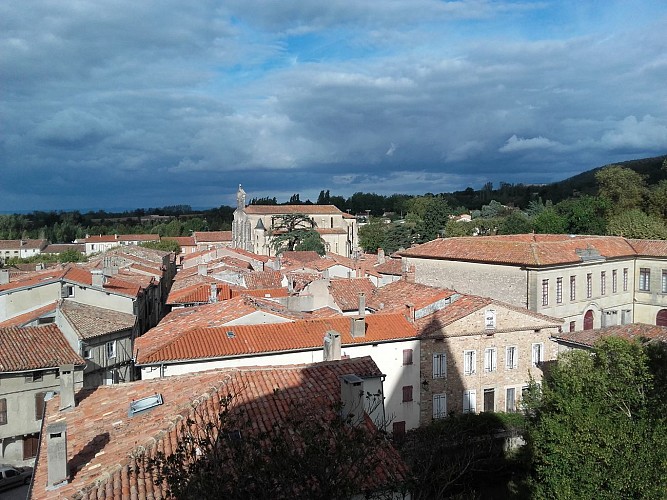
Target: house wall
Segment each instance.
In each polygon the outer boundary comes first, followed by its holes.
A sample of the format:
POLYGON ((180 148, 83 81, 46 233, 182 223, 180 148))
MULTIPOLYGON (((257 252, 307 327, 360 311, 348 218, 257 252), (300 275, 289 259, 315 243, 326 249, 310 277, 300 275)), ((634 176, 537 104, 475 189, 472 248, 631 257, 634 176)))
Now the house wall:
POLYGON ((656 316, 659 311, 663 309, 667 309, 667 289, 663 288, 662 272, 667 273, 667 259, 654 259, 638 258, 635 263, 635 270, 634 274, 635 278, 633 283, 635 292, 635 321, 650 324, 656 324, 656 316), (640 290, 640 273, 641 269, 648 269, 650 273, 649 286, 649 290, 640 290))
MULTIPOLYGON (((413 339, 401 341, 368 345, 342 346, 341 355, 355 358, 370 355, 386 377, 384 383, 385 405, 387 419, 391 422, 406 421, 406 429, 416 428, 419 423, 420 383, 419 374, 420 345, 418 340, 413 339), (403 386, 413 386, 413 401, 403 403, 403 386), (407 349, 412 349, 413 365, 403 366, 403 352, 407 349)), ((169 376, 221 368, 253 366, 287 365, 319 362, 323 360, 323 348, 305 351, 275 354, 266 354, 261 356, 205 361, 195 361, 186 363, 164 365, 164 376, 169 376)), ((141 368, 141 379, 157 378, 160 376, 160 367, 145 367, 141 368)))
POLYGON ((620 324, 624 315, 622 311, 626 311, 625 317, 631 319, 633 315, 633 281, 635 277, 632 258, 615 260, 582 263, 563 267, 534 270, 530 270, 531 284, 529 299, 530 305, 529 309, 550 316, 564 318, 563 330, 570 330, 570 321, 575 323, 574 330, 582 330, 585 312, 593 311, 593 329, 620 324), (543 280, 548 280, 548 304, 543 306, 543 280), (575 301, 570 298, 570 277, 575 277, 576 290, 575 301), (562 277, 562 298, 559 304, 557 298, 557 279, 562 277), (587 293, 587 274, 591 274, 592 292, 590 298, 587 293), (628 269, 628 283, 627 290, 623 289, 623 270, 628 269), (617 277, 617 290, 613 292, 613 274, 615 270, 617 277), (604 290, 602 284, 602 272, 606 275, 604 290))
POLYGON ((115 294, 96 287, 83 285, 73 284, 74 288, 74 294, 71 298, 80 303, 131 314, 135 313, 133 304, 135 299, 133 297, 115 294))
MULTIPOLYGON (((7 424, 0 425, 0 457, 3 463, 19 464, 23 462, 23 437, 38 434, 41 427, 41 415, 36 419, 36 394, 60 390, 60 382, 58 374, 58 367, 35 371, 42 374, 42 380, 33 382, 25 377, 32 372, 0 373, 0 399, 6 399, 7 411, 7 424)), ((77 369, 74 375, 75 391, 83 386, 83 370, 77 369)))
POLYGON ((488 297, 526 308, 527 303, 528 279, 526 271, 516 267, 479 263, 475 263, 430 259, 421 259, 408 257, 408 266, 414 266, 415 272, 415 282, 436 287, 453 289, 461 293, 471 294, 488 297))
POLYGON ((60 282, 52 282, 54 283, 42 284, 31 287, 15 290, 8 290, 0 293, 0 322, 54 302, 60 298, 60 291, 61 287, 60 282))
POLYGON ((480 310, 446 327, 439 333, 424 339, 421 346, 420 364, 422 376, 421 395, 420 422, 425 425, 433 420, 433 395, 446 394, 446 412, 463 412, 463 391, 473 390, 476 394, 476 412, 482 411, 484 407, 484 389, 493 389, 494 411, 505 411, 507 388, 514 388, 517 405, 521 394, 521 388, 526 386, 531 375, 537 382, 542 379, 543 374, 541 366, 532 366, 532 354, 533 344, 542 344, 542 360, 549 361, 557 359, 558 347, 549 337, 558 332, 558 327, 526 314, 501 307, 495 304, 486 309, 492 309, 496 312, 496 329, 485 331, 485 320, 486 310, 480 310), (434 354, 444 354, 446 361, 446 377, 434 376, 434 354), (485 350, 495 347, 496 369, 492 371, 485 371, 485 350), (475 351, 474 373, 465 374, 464 351, 475 351), (516 367, 507 367, 507 347, 516 347, 516 367))

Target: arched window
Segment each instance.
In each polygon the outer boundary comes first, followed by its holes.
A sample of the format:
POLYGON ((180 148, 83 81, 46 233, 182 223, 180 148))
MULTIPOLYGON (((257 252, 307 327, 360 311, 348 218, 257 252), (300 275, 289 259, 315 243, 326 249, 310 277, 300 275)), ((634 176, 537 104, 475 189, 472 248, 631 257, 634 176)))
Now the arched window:
POLYGON ((592 310, 588 310, 585 314, 584 316, 583 327, 584 330, 592 330, 593 328, 594 321, 593 312, 592 310))
POLYGON ((667 326, 667 309, 662 309, 657 313, 656 318, 656 325, 661 326, 667 326))

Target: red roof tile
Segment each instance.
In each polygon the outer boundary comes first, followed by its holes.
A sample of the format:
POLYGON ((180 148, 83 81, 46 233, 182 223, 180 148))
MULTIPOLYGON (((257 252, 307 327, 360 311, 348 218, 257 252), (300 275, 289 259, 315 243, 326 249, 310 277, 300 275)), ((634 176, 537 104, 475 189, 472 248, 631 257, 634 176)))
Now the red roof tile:
POLYGON ((334 301, 342 311, 351 311, 359 308, 359 294, 364 292, 365 296, 370 296, 376 288, 371 281, 366 278, 352 278, 348 279, 331 279, 328 287, 331 295, 334 301))
POLYGON ((15 372, 57 367, 66 364, 84 365, 85 361, 75 353, 65 339, 60 329, 54 324, 35 327, 16 327, 0 328, 0 372, 15 372))
POLYGON ((134 315, 112 310, 79 303, 68 300, 63 300, 60 304, 60 309, 63 315, 71 325, 77 335, 82 339, 89 339, 104 335, 127 330, 131 331, 135 325, 136 319, 134 315))
POLYGON ((667 342, 667 327, 638 323, 612 326, 599 329, 562 333, 554 337, 556 340, 588 347, 593 347, 600 339, 611 336, 623 338, 629 341, 636 341, 657 340, 667 342))
POLYGON ((667 241, 663 240, 646 240, 629 239, 627 240, 635 250, 638 256, 659 257, 667 257, 667 241))
POLYGON ((161 238, 162 240, 167 241, 174 241, 180 245, 181 246, 196 246, 196 243, 194 237, 190 236, 174 237, 168 237, 166 236, 161 238))
POLYGON ((635 251, 629 241, 622 237, 608 236, 586 236, 522 234, 516 235, 464 237, 437 239, 397 253, 398 255, 419 258, 454 260, 476 262, 485 262, 509 265, 541 266, 577 263, 583 261, 580 253, 588 250, 597 251, 602 257, 609 258, 635 256, 635 251))
POLYGON ((203 232, 194 232, 194 238, 197 243, 206 243, 223 242, 230 243, 232 240, 232 231, 215 231, 203 232))
POLYGON ((244 279, 246 287, 251 290, 254 289, 258 289, 281 288, 283 276, 280 272, 271 270, 265 271, 257 271, 244 274, 244 279))
POLYGON ((0 323, 0 327, 21 326, 36 320, 41 317, 49 314, 55 312, 57 303, 57 300, 44 306, 38 308, 31 311, 11 318, 0 323))
MULTIPOLYGON (((170 455, 184 435, 184 423, 203 411, 215 415, 221 411, 220 401, 230 394, 234 395, 234 409, 242 410, 260 428, 267 429, 284 420, 291 407, 306 409, 317 418, 326 418, 331 411, 327 405, 340 401, 342 375, 353 374, 363 377, 376 377, 382 375, 370 357, 307 365, 219 370, 110 386, 102 386, 93 391, 80 391, 78 406, 66 412, 58 412, 59 396, 48 402, 42 432, 52 423, 67 424, 67 452, 71 475, 70 482, 56 489, 47 490, 47 446, 42 441, 34 475, 32 499, 74 498, 85 499, 108 498, 165 498, 164 485, 154 485, 153 474, 146 472, 146 461, 160 451, 170 455), (163 404, 131 417, 127 413, 131 401, 155 394, 162 394, 163 404)), ((387 444, 376 452, 382 459, 382 465, 369 476, 382 478, 392 472, 405 478, 406 468, 393 448, 387 444)))
POLYGON ((244 209, 247 214, 263 215, 282 214, 296 214, 341 215, 348 215, 344 212, 343 212, 334 205, 249 205, 244 209))
POLYGON ((366 331, 364 337, 352 337, 350 332, 352 317, 334 317, 305 320, 283 323, 247 325, 227 325, 223 327, 211 328, 193 327, 179 331, 171 337, 171 342, 162 344, 160 348, 151 352, 138 350, 137 364, 151 364, 164 362, 261 354, 275 352, 317 348, 322 346, 324 336, 327 331, 334 330, 340 332, 342 345, 348 345, 414 338, 418 335, 415 328, 402 314, 376 314, 366 316, 366 331))
POLYGON ((367 296, 367 306, 378 311, 392 311, 401 312, 406 310, 406 304, 410 302, 417 310, 444 299, 450 298, 458 294, 457 292, 447 289, 433 287, 401 280, 389 284, 375 289, 372 293, 367 296))

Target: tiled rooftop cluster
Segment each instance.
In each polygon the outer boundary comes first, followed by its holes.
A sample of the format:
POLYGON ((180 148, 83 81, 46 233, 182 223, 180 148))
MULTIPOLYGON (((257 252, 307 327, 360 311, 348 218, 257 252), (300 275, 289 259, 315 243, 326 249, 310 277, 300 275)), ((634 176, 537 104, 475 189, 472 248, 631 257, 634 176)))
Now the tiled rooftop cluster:
MULTIPOLYGON (((107 498, 165 498, 164 485, 155 485, 154 476, 146 471, 147 458, 154 457, 157 451, 172 452, 182 438, 187 419, 202 411, 216 414, 221 410, 220 401, 229 394, 234 395, 233 404, 235 409, 244 409, 257 428, 269 428, 276 423, 282 422, 293 408, 300 407, 305 411, 311 404, 315 418, 328 419, 326 402, 334 403, 340 400, 342 375, 352 374, 362 377, 376 377, 382 375, 370 357, 309 365, 220 370, 99 388, 93 392, 79 391, 77 407, 67 412, 58 412, 58 396, 48 403, 43 429, 54 423, 64 423, 67 427, 67 449, 71 478, 68 483, 56 489, 46 490, 48 462, 45 445, 41 447, 33 483, 33 498, 75 498, 84 499, 107 498), (133 416, 127 415, 131 401, 155 394, 163 394, 163 404, 133 416)), ((378 470, 369 473, 369 477, 380 477, 380 482, 390 471, 405 474, 405 466, 393 448, 387 443, 376 450, 383 458, 378 470)))

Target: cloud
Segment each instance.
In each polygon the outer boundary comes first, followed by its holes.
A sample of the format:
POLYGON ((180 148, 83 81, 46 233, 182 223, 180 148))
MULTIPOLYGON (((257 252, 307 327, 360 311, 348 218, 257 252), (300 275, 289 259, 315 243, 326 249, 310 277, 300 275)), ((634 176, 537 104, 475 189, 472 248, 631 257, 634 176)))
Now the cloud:
POLYGON ((559 147, 559 143, 550 140, 541 136, 526 139, 517 137, 516 135, 512 135, 499 150, 501 153, 509 153, 520 152, 529 150, 552 149, 559 147))
POLYGON ((614 128, 604 133, 600 141, 603 147, 615 150, 646 151, 663 151, 667 150, 667 121, 664 119, 658 119, 650 115, 646 115, 642 119, 638 120, 635 116, 628 116, 621 121, 615 124, 614 128))
POLYGON ((80 110, 69 108, 58 112, 53 116, 37 126, 35 135, 38 140, 56 147, 71 148, 89 146, 102 140, 106 137, 119 129, 119 125, 104 117, 95 116, 90 113, 80 110))

